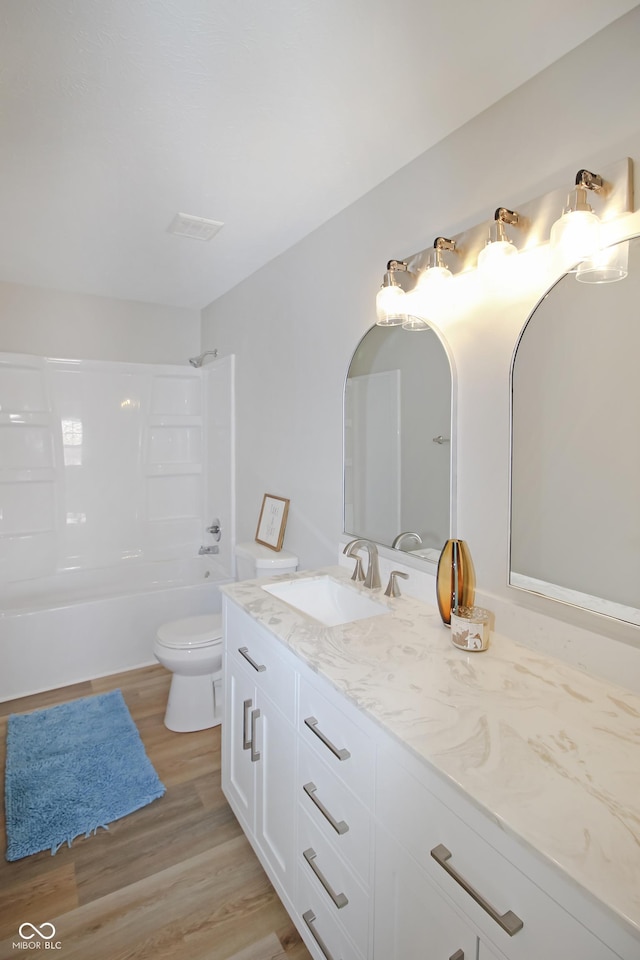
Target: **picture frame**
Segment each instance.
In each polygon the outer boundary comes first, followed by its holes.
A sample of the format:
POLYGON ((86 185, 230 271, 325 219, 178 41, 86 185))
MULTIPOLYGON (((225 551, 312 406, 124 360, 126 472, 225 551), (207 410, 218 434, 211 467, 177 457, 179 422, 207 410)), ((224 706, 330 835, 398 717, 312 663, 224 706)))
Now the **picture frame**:
POLYGON ((282 548, 290 501, 289 499, 270 494, 264 494, 255 537, 255 541, 275 551, 280 551, 282 548))

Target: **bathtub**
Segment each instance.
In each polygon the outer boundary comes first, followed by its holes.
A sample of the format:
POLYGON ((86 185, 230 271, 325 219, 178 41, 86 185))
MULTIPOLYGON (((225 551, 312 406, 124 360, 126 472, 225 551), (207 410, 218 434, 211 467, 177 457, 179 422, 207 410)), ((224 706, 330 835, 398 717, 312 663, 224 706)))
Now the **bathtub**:
POLYGON ((214 557, 195 557, 189 559, 146 562, 135 560, 104 568, 65 571, 54 576, 7 584, 2 588, 0 616, 0 701, 11 699, 155 663, 152 648, 158 626, 168 620, 199 614, 219 612, 221 605, 219 586, 231 580, 214 557))

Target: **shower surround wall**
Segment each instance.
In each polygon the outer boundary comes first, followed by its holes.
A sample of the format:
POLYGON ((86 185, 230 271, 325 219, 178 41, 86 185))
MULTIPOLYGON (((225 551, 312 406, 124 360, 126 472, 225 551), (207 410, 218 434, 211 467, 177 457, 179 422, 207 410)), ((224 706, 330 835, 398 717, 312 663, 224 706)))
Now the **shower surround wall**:
POLYGON ((159 622, 170 617, 218 610, 218 582, 230 579, 232 535, 232 420, 233 357, 197 370, 184 366, 55 359, 0 353, 0 700, 153 661, 152 641, 159 622), (205 529, 216 514, 221 520, 224 534, 219 555, 197 560, 199 546, 213 541, 205 529), (141 606, 138 598, 154 597, 141 606))

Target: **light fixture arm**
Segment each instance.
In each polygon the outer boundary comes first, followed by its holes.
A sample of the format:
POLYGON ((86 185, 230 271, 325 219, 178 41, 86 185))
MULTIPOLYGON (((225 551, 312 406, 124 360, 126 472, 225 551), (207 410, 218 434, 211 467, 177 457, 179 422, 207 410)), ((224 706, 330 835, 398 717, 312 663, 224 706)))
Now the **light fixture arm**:
POLYGON ((383 278, 382 287, 399 286, 398 281, 394 278, 394 273, 401 272, 408 272, 408 267, 407 262, 393 259, 388 261, 386 271, 383 278))
POLYGON ((434 239, 432 252, 429 256, 428 260, 427 269, 438 268, 448 270, 448 267, 442 256, 442 251, 456 251, 456 246, 455 241, 439 236, 434 239))
POLYGON ((504 207, 499 207, 495 210, 493 226, 490 230, 490 242, 510 242, 505 229, 505 224, 514 225, 519 225, 521 221, 520 215, 516 212, 504 207))

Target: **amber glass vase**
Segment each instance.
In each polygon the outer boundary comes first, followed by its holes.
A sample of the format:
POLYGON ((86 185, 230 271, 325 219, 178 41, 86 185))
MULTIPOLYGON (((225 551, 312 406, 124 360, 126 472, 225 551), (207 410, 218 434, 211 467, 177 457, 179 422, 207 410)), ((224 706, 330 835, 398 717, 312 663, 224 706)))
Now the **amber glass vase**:
POLYGON ((448 539, 444 545, 439 559, 437 571, 437 596, 438 608, 443 621, 446 625, 450 626, 451 620, 451 612, 458 606, 473 606, 475 587, 475 575, 469 550, 465 541, 457 539, 448 539))

